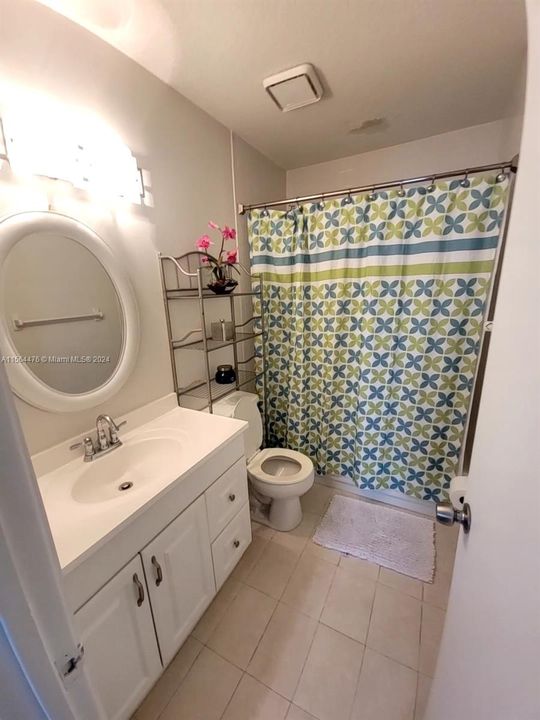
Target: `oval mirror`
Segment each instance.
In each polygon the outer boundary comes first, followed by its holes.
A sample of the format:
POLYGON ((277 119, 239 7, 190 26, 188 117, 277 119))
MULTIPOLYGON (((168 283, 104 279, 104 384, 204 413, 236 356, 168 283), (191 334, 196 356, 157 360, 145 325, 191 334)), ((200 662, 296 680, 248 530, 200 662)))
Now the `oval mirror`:
POLYGON ((107 244, 91 229, 70 217, 50 212, 26 212, 11 216, 0 222, 0 357, 5 366, 14 392, 25 401, 41 409, 59 412, 76 411, 100 404, 117 392, 132 370, 137 354, 139 335, 138 311, 132 287, 118 260, 107 244))

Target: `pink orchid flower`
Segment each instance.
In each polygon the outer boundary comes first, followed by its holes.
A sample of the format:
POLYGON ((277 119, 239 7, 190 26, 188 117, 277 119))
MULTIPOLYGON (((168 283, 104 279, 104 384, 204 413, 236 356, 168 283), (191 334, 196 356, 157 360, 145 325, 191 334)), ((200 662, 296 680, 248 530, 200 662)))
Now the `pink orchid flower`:
POLYGON ((236 239, 236 230, 228 226, 224 226, 222 230, 222 234, 225 239, 232 239, 232 240, 236 239))
POLYGON ((213 243, 208 235, 202 235, 197 241, 196 245, 199 250, 205 250, 209 248, 213 243))
POLYGON ((209 227, 213 229, 220 229, 219 226, 219 225, 212 221, 209 221, 208 224, 209 227))
POLYGON ((203 256, 202 258, 201 256, 201 264, 204 265, 209 265, 210 263, 210 261, 208 257, 207 256, 203 256))
POLYGON ((238 249, 236 248, 227 252, 226 259, 227 263, 236 263, 238 258, 238 249))

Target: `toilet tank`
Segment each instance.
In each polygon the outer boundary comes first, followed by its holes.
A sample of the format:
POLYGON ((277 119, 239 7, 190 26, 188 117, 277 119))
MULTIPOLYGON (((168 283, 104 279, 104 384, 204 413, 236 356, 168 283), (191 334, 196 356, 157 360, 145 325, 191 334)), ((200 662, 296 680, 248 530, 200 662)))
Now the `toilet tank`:
POLYGON ((261 447, 263 439, 263 428, 261 416, 258 407, 258 396, 252 393, 241 391, 236 391, 213 404, 213 413, 215 414, 242 420, 248 422, 248 427, 244 434, 244 440, 247 460, 249 460, 261 447))

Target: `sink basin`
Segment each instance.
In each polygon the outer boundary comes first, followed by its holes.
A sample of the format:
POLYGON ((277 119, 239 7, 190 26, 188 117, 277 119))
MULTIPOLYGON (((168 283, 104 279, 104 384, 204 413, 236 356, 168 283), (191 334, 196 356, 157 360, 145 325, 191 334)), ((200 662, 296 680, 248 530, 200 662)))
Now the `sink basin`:
POLYGON ((97 503, 115 501, 120 501, 152 484, 159 484, 171 477, 171 469, 180 467, 184 462, 187 444, 183 433, 177 429, 173 431, 160 430, 143 432, 132 436, 124 442, 122 446, 101 457, 95 459, 84 467, 72 488, 72 498, 79 503, 97 503))

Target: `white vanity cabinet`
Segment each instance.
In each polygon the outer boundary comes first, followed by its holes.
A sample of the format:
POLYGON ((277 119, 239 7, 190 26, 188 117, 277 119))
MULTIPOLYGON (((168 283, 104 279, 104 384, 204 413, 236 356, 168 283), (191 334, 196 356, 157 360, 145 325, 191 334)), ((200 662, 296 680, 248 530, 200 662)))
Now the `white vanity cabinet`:
POLYGON ((156 642, 151 610, 144 579, 144 573, 140 557, 136 556, 75 614, 75 620, 85 652, 84 663, 103 715, 108 720, 123 720, 129 716, 148 692, 162 671, 162 667, 156 642))
MULTIPOLYGON (((131 553, 122 569, 109 580, 104 576, 99 590, 76 611, 75 618, 85 650, 85 664, 106 720, 128 720, 183 643, 239 560, 251 541, 251 531, 245 459, 234 453, 223 473, 210 473, 211 463, 206 463, 200 470, 201 484, 197 495, 192 484, 190 503, 176 505, 176 514, 172 514, 171 500, 158 511, 152 506, 137 518, 139 532, 131 531, 124 538, 116 539, 117 547, 131 553), (163 524, 154 524, 158 517, 167 518, 163 524)), ((83 578, 85 566, 84 562, 78 569, 78 576, 83 578)), ((103 558, 107 548, 106 543, 99 552, 103 558)))
POLYGON ((205 501, 202 495, 162 532, 141 552, 163 664, 167 665, 173 657, 209 604, 216 593, 205 501))

